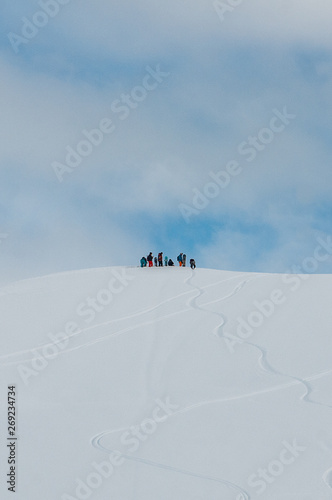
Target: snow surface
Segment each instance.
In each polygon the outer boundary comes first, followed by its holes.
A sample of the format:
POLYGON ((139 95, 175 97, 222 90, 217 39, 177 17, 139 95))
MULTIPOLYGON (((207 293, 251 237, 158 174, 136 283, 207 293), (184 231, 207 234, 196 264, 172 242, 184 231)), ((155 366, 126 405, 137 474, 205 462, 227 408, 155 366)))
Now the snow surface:
POLYGON ((332 498, 332 430, 331 301, 332 275, 318 275, 285 277, 275 274, 259 274, 183 268, 105 268, 58 274, 15 283, 0 290, 1 344, 1 421, 2 435, 0 497, 24 500, 70 500, 84 498, 100 500, 241 500, 259 498, 273 500, 327 500, 332 498), (8 470, 6 440, 7 384, 17 384, 17 494, 7 491, 6 474, 8 470), (239 319, 247 320, 260 326, 247 328, 242 339, 238 335, 239 319), (66 326, 70 336, 65 340, 51 341, 49 334, 63 332, 66 326), (96 312, 86 304, 89 297, 95 300, 96 312), (257 312, 262 305, 266 308, 266 317, 257 312), (103 465, 105 478, 96 470, 103 465), (139 425, 139 437, 132 438, 139 425), (106 468, 112 459, 116 465, 106 468))

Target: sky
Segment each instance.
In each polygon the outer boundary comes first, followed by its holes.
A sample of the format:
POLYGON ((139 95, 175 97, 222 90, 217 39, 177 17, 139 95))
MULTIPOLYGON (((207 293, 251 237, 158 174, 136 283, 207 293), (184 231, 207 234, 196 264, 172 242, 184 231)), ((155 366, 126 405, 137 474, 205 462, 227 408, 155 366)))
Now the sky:
POLYGON ((38 0, 3 0, 0 9, 1 130, 0 167, 0 283, 76 269, 121 265, 138 265, 141 256, 162 251, 174 260, 180 251, 196 259, 198 267, 257 272, 332 272, 332 249, 327 242, 324 259, 316 260, 316 249, 332 237, 331 161, 332 151, 332 33, 330 27, 332 8, 331 0, 293 0, 269 2, 262 0, 170 0, 166 2, 122 0, 38 0))

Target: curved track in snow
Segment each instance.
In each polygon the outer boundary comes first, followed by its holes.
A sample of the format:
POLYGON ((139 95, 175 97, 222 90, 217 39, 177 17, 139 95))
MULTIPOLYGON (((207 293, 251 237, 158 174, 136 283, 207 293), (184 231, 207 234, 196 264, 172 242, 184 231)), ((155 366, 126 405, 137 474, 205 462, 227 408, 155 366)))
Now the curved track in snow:
MULTIPOLYGON (((78 337, 87 332, 103 327, 107 327, 113 324, 142 316, 158 310, 162 306, 184 296, 191 294, 191 289, 162 301, 152 307, 146 308, 133 314, 88 326, 79 330, 78 332, 67 336, 69 340, 73 338, 78 337)), ((0 366, 8 366, 31 361, 35 357, 32 351, 35 350, 40 350, 51 344, 56 345, 62 343, 63 339, 58 342, 49 342, 26 349, 0 356, 0 366), (32 358, 19 359, 2 363, 1 361, 21 356, 26 354, 30 354, 32 358)), ((75 347, 62 350, 59 354, 67 353, 77 349, 84 348, 109 338, 117 336, 147 325, 166 319, 175 315, 184 313, 191 309, 188 304, 187 307, 175 312, 150 321, 137 324, 134 326, 119 330, 109 335, 104 336, 91 342, 87 342, 75 347)), ((207 289, 216 286, 225 282, 233 280, 243 276, 243 273, 202 287, 202 289, 207 289)), ((44 357, 52 359, 52 355, 48 356, 44 357)), ((184 281, 188 281, 187 277, 184 281)))
MULTIPOLYGON (((253 396, 260 394, 265 393, 300 384, 304 387, 305 391, 300 399, 306 403, 326 407, 331 409, 332 405, 318 402, 311 399, 311 395, 314 391, 314 390, 308 381, 320 378, 331 373, 332 369, 306 378, 298 377, 294 375, 280 371, 273 367, 268 358, 268 351, 260 346, 258 344, 241 339, 241 344, 245 344, 254 348, 259 351, 259 355, 258 362, 262 370, 268 373, 291 379, 293 381, 286 385, 282 385, 262 391, 256 391, 251 394, 253 396)), ((204 306, 224 300, 224 298, 198 306, 196 301, 204 292, 201 288, 195 287, 198 292, 196 296, 189 301, 191 306, 195 309, 205 311, 204 306)), ((227 322, 227 317, 221 313, 213 312, 221 318, 222 322, 216 328, 214 332, 220 338, 224 337, 223 329, 227 322)), ((332 490, 332 468, 329 468, 323 473, 322 478, 325 484, 332 490)), ((230 297, 240 292, 242 289, 251 279, 249 279, 239 284, 229 296, 230 297)), ((189 408, 182 410, 182 412, 202 406, 212 402, 205 402, 203 403, 199 403, 189 408)), ((194 274, 188 279, 187 283, 193 285, 190 283, 194 276, 194 274)), ((227 400, 233 399, 232 397, 227 400)))

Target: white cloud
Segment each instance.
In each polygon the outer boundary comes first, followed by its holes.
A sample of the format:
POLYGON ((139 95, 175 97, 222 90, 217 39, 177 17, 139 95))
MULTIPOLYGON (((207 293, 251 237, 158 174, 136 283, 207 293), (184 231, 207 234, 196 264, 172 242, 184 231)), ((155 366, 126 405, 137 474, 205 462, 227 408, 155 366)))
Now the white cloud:
POLYGON ((244 1, 231 12, 226 12, 224 22, 220 21, 212 0, 170 0, 166 3, 158 3, 151 0, 144 0, 138 3, 129 0, 125 0, 120 4, 114 0, 97 0, 93 3, 82 3, 78 6, 72 3, 60 25, 66 34, 71 33, 77 44, 81 44, 86 50, 91 51, 97 48, 103 52, 125 59, 137 60, 139 58, 166 56, 180 47, 199 52, 207 41, 229 39, 247 43, 247 39, 261 43, 301 43, 330 48, 332 43, 330 24, 332 6, 330 0, 281 0, 277 2, 267 2, 263 0, 244 1))
MULTIPOLYGON (((277 231, 284 224, 279 250, 259 256, 261 265, 267 267, 279 258, 282 267, 296 252, 289 240, 299 220, 302 234, 296 249, 310 240, 312 221, 304 209, 328 200, 331 175, 329 134, 332 103, 331 83, 332 67, 327 51, 331 46, 330 16, 332 8, 330 1, 290 1, 268 2, 261 0, 245 1, 220 21, 211 1, 171 1, 161 4, 151 0, 118 2, 112 1, 78 2, 74 0, 27 45, 25 54, 3 53, 0 62, 2 78, 0 85, 2 111, 0 164, 4 173, 9 164, 17 177, 19 203, 7 197, 6 207, 20 246, 27 242, 44 254, 42 259, 29 257, 32 271, 79 264, 106 261, 110 246, 115 249, 109 263, 121 263, 121 248, 136 248, 139 255, 152 246, 153 235, 127 235, 120 221, 151 213, 163 220, 169 216, 181 218, 177 203, 191 203, 193 188, 203 189, 210 170, 219 171, 230 159, 242 161, 243 172, 203 213, 206 218, 238 217, 242 212, 277 231), (67 146, 75 147, 82 138, 82 130, 96 128, 103 117, 114 118, 117 129, 59 185, 51 166, 53 161, 64 162, 67 146), (268 125, 274 109, 286 107, 297 117, 251 164, 238 155, 238 144, 268 125), (142 82, 147 64, 160 66, 171 75, 122 122, 111 110, 112 101, 142 82), (23 214, 28 224, 36 222, 36 236, 24 235, 14 221, 23 214), (94 213, 100 229, 95 236, 97 245, 90 247, 94 213), (68 215, 81 204, 87 208, 73 222, 68 215), (35 187, 23 188, 23 173, 35 182, 35 187), (113 232, 106 248, 102 248, 104 231, 113 232), (52 223, 52 210, 63 216, 52 223), (283 203, 289 208, 290 214, 284 215, 283 203), (105 219, 97 219, 104 210, 105 219)), ((220 244, 224 245, 222 259, 229 266, 251 265, 253 257, 246 257, 246 238, 240 230, 230 228, 226 240, 221 236, 208 248, 200 250, 206 261, 219 267, 220 244)), ((20 16, 30 15, 22 5, 11 16, 8 25, 19 26, 20 16)), ((8 253, 8 262, 16 267, 15 261, 8 253)), ((122 259, 131 260, 127 250, 122 259)), ((34 12, 32 3, 28 12, 34 12)))

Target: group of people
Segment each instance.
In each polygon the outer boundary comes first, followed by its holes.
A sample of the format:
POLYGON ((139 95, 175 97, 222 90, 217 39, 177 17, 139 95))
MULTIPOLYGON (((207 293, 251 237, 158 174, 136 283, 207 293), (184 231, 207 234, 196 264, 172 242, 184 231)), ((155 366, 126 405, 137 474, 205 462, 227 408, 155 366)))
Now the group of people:
MULTIPOLYGON (((147 257, 143 256, 140 261, 141 267, 153 267, 153 264, 159 267, 166 266, 170 266, 170 267, 174 266, 173 260, 168 258, 167 256, 163 257, 163 252, 159 252, 157 256, 154 257, 151 251, 147 257)), ((186 254, 180 253, 177 258, 177 262, 178 262, 180 267, 186 267, 186 254)), ((195 270, 196 267, 195 260, 191 258, 190 261, 190 267, 195 270)))

